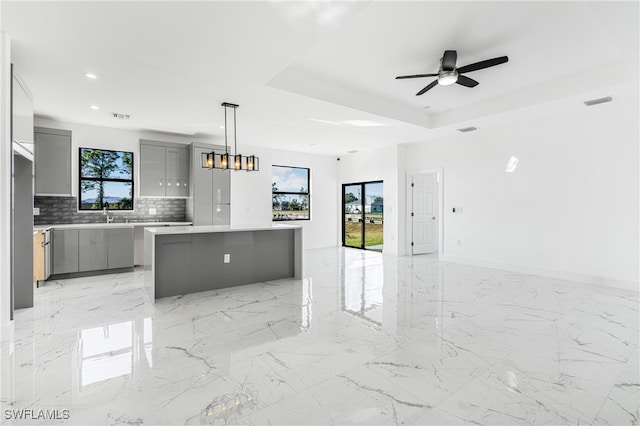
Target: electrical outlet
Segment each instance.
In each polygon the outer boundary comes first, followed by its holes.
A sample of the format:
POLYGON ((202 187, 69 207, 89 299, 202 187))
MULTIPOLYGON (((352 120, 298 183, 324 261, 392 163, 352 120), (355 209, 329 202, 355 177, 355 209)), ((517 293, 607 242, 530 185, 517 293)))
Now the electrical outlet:
POLYGON ((157 213, 157 211, 155 207, 151 207, 153 208, 149 208, 149 215, 156 215, 157 213))
POLYGON ((224 254, 224 263, 230 263, 230 254, 224 254))

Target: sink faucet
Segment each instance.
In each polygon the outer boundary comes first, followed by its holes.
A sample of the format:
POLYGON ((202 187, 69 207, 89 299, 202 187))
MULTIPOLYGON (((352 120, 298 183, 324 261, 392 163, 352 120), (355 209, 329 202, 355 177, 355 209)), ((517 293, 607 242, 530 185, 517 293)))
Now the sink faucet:
POLYGON ((113 222, 114 220, 114 216, 109 216, 108 205, 108 204, 106 201, 103 205, 103 215, 106 215, 106 223, 108 224, 113 222))

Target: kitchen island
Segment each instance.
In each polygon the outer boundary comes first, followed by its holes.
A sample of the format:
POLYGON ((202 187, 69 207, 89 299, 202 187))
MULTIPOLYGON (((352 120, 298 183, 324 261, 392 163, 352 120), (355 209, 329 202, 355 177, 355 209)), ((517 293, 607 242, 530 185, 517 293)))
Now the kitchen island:
POLYGON ((156 228, 146 228, 144 245, 145 255, 145 287, 152 301, 159 298, 286 278, 302 278, 302 226, 281 224, 268 226, 199 226, 156 228))

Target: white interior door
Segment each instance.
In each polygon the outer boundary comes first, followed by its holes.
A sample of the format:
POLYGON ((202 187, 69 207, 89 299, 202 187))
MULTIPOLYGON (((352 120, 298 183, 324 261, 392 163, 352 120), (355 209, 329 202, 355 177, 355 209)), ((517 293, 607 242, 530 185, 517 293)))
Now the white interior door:
POLYGON ((435 253, 438 249, 438 178, 437 173, 431 173, 427 174, 412 175, 412 254, 418 254, 435 253))

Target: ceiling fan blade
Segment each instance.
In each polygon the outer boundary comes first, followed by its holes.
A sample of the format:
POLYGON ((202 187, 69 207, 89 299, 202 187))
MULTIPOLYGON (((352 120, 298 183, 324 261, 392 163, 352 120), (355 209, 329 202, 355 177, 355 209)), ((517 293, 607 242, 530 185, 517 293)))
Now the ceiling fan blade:
POLYGON ((494 66, 504 63, 508 62, 508 56, 503 56, 499 57, 482 61, 461 67, 457 69, 458 73, 465 73, 475 71, 494 66))
POLYGON ((474 87, 478 85, 480 83, 475 80, 465 76, 459 74, 456 83, 466 87, 474 87))
POLYGON ((444 53, 442 60, 442 69, 445 71, 451 71, 455 69, 455 67, 457 59, 457 52, 454 50, 446 50, 444 53))
POLYGON ((423 94, 434 87, 438 84, 438 80, 434 80, 434 81, 417 93, 416 96, 422 95, 423 94))
POLYGON ((395 78, 397 79, 407 79, 414 78, 431 77, 438 76, 438 74, 437 73, 434 73, 430 74, 423 74, 411 75, 399 76, 395 78))

